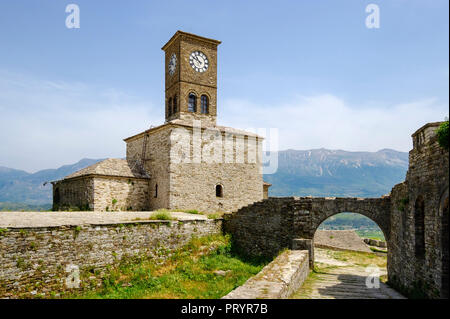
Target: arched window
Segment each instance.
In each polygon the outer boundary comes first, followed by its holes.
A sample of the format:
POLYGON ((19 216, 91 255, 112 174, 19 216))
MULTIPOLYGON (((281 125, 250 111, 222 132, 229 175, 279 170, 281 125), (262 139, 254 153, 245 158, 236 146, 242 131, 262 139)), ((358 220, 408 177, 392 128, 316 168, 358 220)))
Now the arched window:
POLYGON ((425 216, 424 207, 424 202, 423 198, 420 194, 415 203, 414 217, 415 225, 415 254, 416 258, 424 259, 425 254, 425 224, 424 220, 425 216))
POLYGON ((169 98, 168 103, 168 116, 171 116, 172 114, 172 98, 169 98))
POLYGON ((191 112, 196 112, 197 101, 197 97, 194 93, 190 93, 189 95, 188 106, 188 111, 191 112))
POLYGON ((178 109, 177 104, 177 96, 176 94, 173 98, 173 114, 177 113, 178 109))
POLYGON ((223 186, 219 184, 217 185, 216 186, 216 197, 223 197, 223 186))
POLYGON ((443 196, 441 200, 440 210, 442 215, 441 232, 441 238, 442 261, 441 263, 442 267, 441 284, 442 282, 441 295, 442 298, 448 298, 449 294, 449 263, 450 265, 449 250, 449 207, 448 188, 443 196))
POLYGON ((208 114, 209 112, 209 100, 207 96, 206 95, 202 95, 201 98, 201 113, 204 114, 208 114))
POLYGON ((158 184, 155 185, 155 190, 154 197, 157 198, 158 196, 158 184))

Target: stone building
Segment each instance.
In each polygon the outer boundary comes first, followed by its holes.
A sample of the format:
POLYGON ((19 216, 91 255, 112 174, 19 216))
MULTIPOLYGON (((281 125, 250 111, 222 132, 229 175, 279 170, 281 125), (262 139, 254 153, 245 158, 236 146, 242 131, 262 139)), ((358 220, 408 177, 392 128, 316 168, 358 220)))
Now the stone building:
POLYGON ((234 211, 241 207, 263 199, 263 192, 267 193, 269 185, 262 182, 262 137, 248 132, 217 125, 217 49, 219 41, 179 31, 162 48, 165 52, 165 123, 125 139, 126 145, 126 160, 118 159, 109 159, 84 169, 53 183, 54 209, 62 210, 72 206, 80 208, 99 211, 110 210, 153 210, 162 208, 173 209, 195 209, 206 212, 225 211, 234 211))

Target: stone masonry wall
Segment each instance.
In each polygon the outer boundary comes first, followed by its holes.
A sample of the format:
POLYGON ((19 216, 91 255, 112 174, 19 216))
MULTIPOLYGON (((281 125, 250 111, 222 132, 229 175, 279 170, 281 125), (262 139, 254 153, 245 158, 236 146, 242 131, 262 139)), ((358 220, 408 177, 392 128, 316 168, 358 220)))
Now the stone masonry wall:
POLYGON ((281 254, 274 260, 266 266, 256 275, 248 280, 241 286, 235 289, 221 299, 280 299, 289 297, 300 288, 303 283, 310 273, 309 266, 308 250, 295 250, 293 251, 286 251, 281 254))
POLYGON ((94 177, 94 211, 138 211, 149 210, 149 180, 145 179, 124 178, 107 176, 109 177, 94 177))
POLYGON ((59 182, 54 185, 53 190, 53 206, 54 210, 61 210, 69 208, 86 209, 94 210, 94 182, 92 178, 88 177, 79 178, 70 180, 64 180, 59 182))
POLYGON ((101 280, 101 274, 107 265, 115 264, 123 258, 138 256, 164 256, 170 251, 184 245, 194 236, 203 236, 221 232, 221 220, 198 220, 196 221, 153 221, 119 224, 47 227, 33 228, 18 228, 1 229, 0 234, 0 297, 12 297, 16 296, 29 297, 43 293, 47 296, 53 292, 68 290, 66 280, 70 274, 74 275, 74 267, 79 267, 80 276, 80 289, 98 284, 101 280))
MULTIPOLYGON (((444 257, 448 255, 448 248, 443 247, 443 240, 446 235, 448 239, 448 227, 444 229, 443 212, 441 204, 448 196, 449 153, 438 145, 436 131, 440 123, 429 123, 413 134, 413 143, 414 147, 409 153, 409 168, 405 182, 393 188, 391 195, 392 199, 391 232, 394 236, 389 252, 388 266, 391 276, 392 283, 407 294, 416 294, 422 292, 428 297, 442 297, 443 291, 442 287, 444 263, 444 257), (416 229, 416 220, 420 216, 418 203, 423 199, 424 223, 423 237, 424 251, 423 256, 416 254, 416 233, 420 230, 416 229)), ((448 221, 448 210, 446 217, 448 221)), ((448 287, 446 293, 448 297, 448 287)))
MULTIPOLYGON (((389 240, 390 235, 389 231, 390 227, 390 201, 389 197, 364 199, 352 198, 323 198, 301 197, 269 197, 271 198, 244 207, 232 214, 224 214, 224 231, 231 233, 237 247, 247 254, 255 256, 261 255, 269 257, 275 256, 278 252, 285 248, 293 249, 294 241, 298 239, 305 239, 313 242, 309 246, 312 250, 314 235, 317 229, 324 220, 336 214, 344 212, 352 212, 359 213, 374 220, 385 233, 385 237, 389 240)), ((310 251, 311 263, 314 257, 313 251, 310 251)))
POLYGON ((56 183, 53 188, 54 197, 54 210, 61 210, 74 209, 81 210, 112 211, 123 211, 130 210, 134 211, 149 210, 149 195, 148 197, 149 179, 116 177, 112 176, 87 176, 85 177, 63 180, 56 183), (57 192, 59 192, 60 201, 57 201, 57 192))
MULTIPOLYGON (((172 132, 172 145, 170 171, 170 209, 195 209, 207 212, 223 211, 228 212, 235 211, 241 207, 263 199, 263 184, 261 168, 261 156, 262 148, 260 139, 255 138, 250 143, 248 138, 241 135, 229 135, 217 129, 202 134, 213 135, 214 139, 203 138, 200 148, 204 155, 217 140, 222 140, 222 147, 216 147, 220 154, 212 161, 208 162, 205 158, 194 157, 194 146, 191 138, 189 142, 189 148, 176 147, 176 143, 180 141, 177 130, 172 132), (223 189, 223 197, 216 197, 216 185, 220 185, 223 189), (236 162, 236 154, 242 145, 242 162, 236 162), (235 139, 241 139, 242 144, 236 146, 235 139), (231 140, 230 144, 225 143, 225 137, 231 140), (185 159, 189 162, 180 161, 179 158, 185 159)), ((184 129, 192 135, 192 128, 184 129)))
MULTIPOLYGON (((150 175, 149 190, 149 209, 152 210, 169 207, 169 197, 170 183, 169 179, 170 169, 169 165, 170 161, 170 138, 171 126, 165 126, 160 129, 149 133, 147 143, 143 166, 148 174, 150 175)), ((127 140, 127 160, 141 160, 145 135, 143 134, 129 140, 127 140)))

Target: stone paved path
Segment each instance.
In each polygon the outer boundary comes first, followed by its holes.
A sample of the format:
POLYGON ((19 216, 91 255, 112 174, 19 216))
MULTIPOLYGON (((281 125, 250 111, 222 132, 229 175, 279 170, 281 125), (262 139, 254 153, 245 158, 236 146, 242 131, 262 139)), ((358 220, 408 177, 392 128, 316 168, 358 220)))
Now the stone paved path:
MULTIPOLYGON (((368 288, 366 285, 366 279, 369 274, 365 271, 366 269, 362 267, 335 260, 325 255, 318 249, 316 249, 316 262, 320 262, 321 264, 331 266, 322 270, 318 273, 313 274, 314 278, 310 277, 305 283, 303 287, 298 290, 291 298, 296 299, 405 299, 403 296, 385 284, 380 282, 379 288, 368 288)), ((386 269, 381 269, 379 274, 382 275, 386 274, 386 269)))
MULTIPOLYGON (((44 227, 78 225, 92 224, 96 225, 121 223, 141 221, 149 220, 152 215, 157 214, 157 212, 0 212, 0 228, 5 228, 12 227, 16 228, 31 227, 44 227)), ((202 220, 207 219, 207 216, 198 214, 189 214, 181 212, 170 212, 171 217, 177 220, 202 220)))

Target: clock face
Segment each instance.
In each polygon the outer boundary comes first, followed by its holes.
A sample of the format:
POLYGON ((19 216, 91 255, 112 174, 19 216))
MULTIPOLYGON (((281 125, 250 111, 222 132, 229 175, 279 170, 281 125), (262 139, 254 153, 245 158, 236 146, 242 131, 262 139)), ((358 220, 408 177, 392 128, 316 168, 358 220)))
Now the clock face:
POLYGON ((177 58, 175 53, 173 53, 170 59, 168 66, 168 70, 170 75, 173 75, 175 73, 177 61, 177 58))
POLYGON ((190 58, 190 64, 195 71, 198 72, 204 72, 208 69, 209 65, 209 63, 208 59, 204 53, 200 51, 195 51, 191 53, 190 58))

